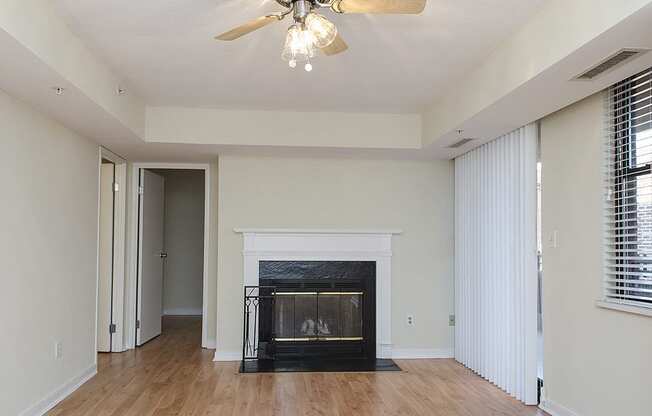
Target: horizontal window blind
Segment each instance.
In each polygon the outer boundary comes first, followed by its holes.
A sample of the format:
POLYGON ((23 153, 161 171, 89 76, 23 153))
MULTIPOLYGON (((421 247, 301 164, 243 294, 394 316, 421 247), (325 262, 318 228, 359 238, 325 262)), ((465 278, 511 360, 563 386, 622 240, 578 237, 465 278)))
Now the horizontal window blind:
POLYGON ((652 307, 652 68, 645 71, 612 86, 608 95, 608 131, 605 149, 606 193, 605 216, 605 261, 604 296, 606 300, 652 307))

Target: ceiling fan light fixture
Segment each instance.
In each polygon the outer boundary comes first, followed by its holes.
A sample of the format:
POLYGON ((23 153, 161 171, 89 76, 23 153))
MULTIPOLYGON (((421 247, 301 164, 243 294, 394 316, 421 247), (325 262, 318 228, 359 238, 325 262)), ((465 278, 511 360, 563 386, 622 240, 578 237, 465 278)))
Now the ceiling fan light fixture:
POLYGON ((335 39, 338 33, 335 25, 323 16, 313 12, 310 12, 305 19, 305 25, 307 30, 311 32, 314 38, 314 43, 317 48, 323 48, 329 46, 335 39))
POLYGON ((420 14, 424 10, 427 0, 274 0, 285 9, 277 13, 265 15, 249 21, 215 37, 215 39, 222 41, 232 41, 269 25, 274 22, 280 22, 289 16, 294 22, 288 30, 281 56, 288 64, 290 68, 296 68, 300 62, 309 73, 313 68, 310 61, 316 54, 318 50, 325 56, 334 56, 347 51, 349 47, 342 37, 334 23, 316 11, 321 9, 340 14, 371 13, 378 14, 420 14))
POLYGON ((314 38, 311 32, 295 24, 291 26, 288 30, 285 43, 282 54, 282 58, 288 62, 290 67, 294 68, 298 62, 306 62, 315 56, 315 47, 314 38))

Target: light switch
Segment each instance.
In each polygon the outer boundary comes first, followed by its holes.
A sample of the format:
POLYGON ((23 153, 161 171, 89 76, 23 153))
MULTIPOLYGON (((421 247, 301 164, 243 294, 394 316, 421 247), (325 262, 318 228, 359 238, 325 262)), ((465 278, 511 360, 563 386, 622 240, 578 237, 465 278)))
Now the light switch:
POLYGON ((54 347, 55 347, 54 350, 55 359, 61 359, 62 357, 62 344, 60 341, 56 341, 54 347))
POLYGON ((552 248, 558 248, 558 243, 559 245, 558 238, 558 232, 559 231, 555 230, 550 234, 548 241, 549 241, 549 247, 552 248))

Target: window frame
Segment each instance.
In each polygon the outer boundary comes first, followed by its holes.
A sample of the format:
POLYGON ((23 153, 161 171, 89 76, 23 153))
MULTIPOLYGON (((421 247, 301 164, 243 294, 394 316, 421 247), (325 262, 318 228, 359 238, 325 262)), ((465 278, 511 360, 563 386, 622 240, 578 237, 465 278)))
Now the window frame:
MULTIPOLYGON (((633 236, 620 227, 639 227, 639 177, 646 175, 652 180, 652 161, 637 167, 637 136, 636 127, 632 121, 636 113, 636 101, 631 99, 634 94, 630 81, 652 70, 648 69, 615 85, 608 90, 608 125, 614 128, 610 130, 607 144, 613 153, 612 168, 614 177, 605 177, 607 185, 607 201, 612 204, 613 212, 609 220, 613 222, 613 234, 604 233, 605 237, 613 244, 614 263, 610 264, 605 263, 605 273, 602 288, 602 299, 597 302, 597 306, 652 316, 652 293, 647 300, 631 300, 632 295, 641 287, 633 287, 636 283, 626 282, 631 279, 631 270, 642 263, 641 260, 631 258, 631 253, 637 251, 640 243, 637 233, 633 236), (607 268, 613 268, 613 275, 606 274, 607 268), (621 281, 608 284, 607 279, 621 281), (636 206, 635 211, 627 207, 636 206)), ((603 252, 605 256, 609 257, 609 249, 605 246, 603 252)), ((636 252, 636 258, 644 258, 636 252)), ((652 268, 652 256, 650 259, 652 268)))

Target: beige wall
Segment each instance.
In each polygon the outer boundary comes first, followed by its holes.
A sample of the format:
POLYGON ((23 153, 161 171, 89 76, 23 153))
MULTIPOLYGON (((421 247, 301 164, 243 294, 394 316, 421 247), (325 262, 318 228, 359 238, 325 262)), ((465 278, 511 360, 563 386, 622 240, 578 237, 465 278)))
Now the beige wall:
POLYGON ((367 149, 421 149, 421 118, 419 114, 343 113, 275 111, 243 111, 202 108, 167 107, 148 107, 146 121, 146 141, 168 143, 240 145, 316 147, 329 148, 333 147, 367 149), (293 129, 288 129, 287 125, 292 125, 293 129), (312 134, 306 135, 307 130, 312 134))
POLYGON ((0 277, 2 284, 0 295, 0 370, 0 415, 16 415, 51 395, 54 391, 93 367, 95 363, 95 342, 98 208, 98 146, 77 135, 0 91, 0 188, 3 192, 0 207, 0 277), (62 342, 62 359, 55 359, 55 341, 62 342))
POLYGON ((453 310, 453 164, 448 161, 431 162, 372 160, 222 156, 219 161, 220 180, 219 185, 218 318, 217 349, 224 353, 240 351, 242 332, 242 291, 243 277, 242 236, 233 232, 234 227, 345 228, 400 228, 404 234, 393 237, 392 288, 392 337, 395 348, 412 348, 448 350, 453 346, 452 332, 448 324, 448 316, 453 310), (407 314, 414 314, 416 324, 409 328, 405 322, 407 314))
POLYGON ((543 179, 542 191, 544 290, 544 374, 547 399, 552 403, 574 411, 581 416, 646 416, 652 414, 652 396, 650 392, 650 377, 652 373, 652 318, 595 307, 595 301, 601 297, 602 262, 602 181, 601 177, 604 103, 602 94, 597 94, 547 117, 542 121, 541 128, 543 179), (546 241, 556 229, 558 233, 558 248, 552 248, 546 241))

